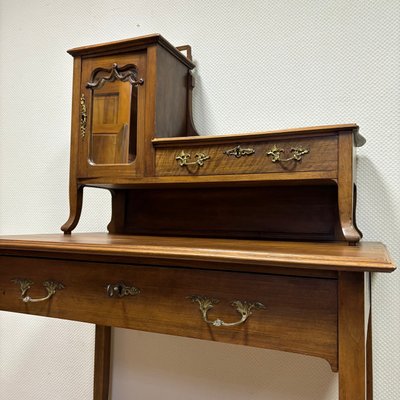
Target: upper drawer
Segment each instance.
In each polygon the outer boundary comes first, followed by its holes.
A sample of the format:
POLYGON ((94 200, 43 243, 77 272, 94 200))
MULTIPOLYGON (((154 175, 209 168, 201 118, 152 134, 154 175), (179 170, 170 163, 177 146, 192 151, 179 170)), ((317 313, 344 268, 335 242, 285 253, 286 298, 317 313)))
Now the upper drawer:
POLYGON ((266 173, 325 172, 337 170, 338 160, 338 140, 336 135, 331 136, 303 138, 297 139, 275 139, 259 142, 244 142, 198 146, 199 145, 184 145, 180 147, 157 147, 156 152, 156 176, 181 175, 220 175, 266 173))
POLYGON ((337 279, 274 275, 182 268, 129 265, 2 256, 0 260, 0 306, 2 310, 69 319, 105 325, 233 343, 297 352, 326 358, 336 369, 337 357, 337 279), (21 288, 18 280, 26 279, 32 282, 31 288, 22 295, 25 299, 29 296, 34 300, 44 300, 37 302, 25 302, 21 299, 21 288), (48 299, 49 289, 45 286, 48 281, 60 282, 64 288, 57 288, 54 294, 48 299), (245 322, 234 324, 241 320, 244 305, 255 303, 245 322), (121 297, 119 291, 123 291, 122 283, 132 289, 131 293, 121 297), (200 311, 201 296, 205 300, 202 304, 207 322, 200 311), (206 297, 211 302, 208 310, 206 297), (234 325, 224 326, 221 321, 234 325), (263 308, 257 309, 261 303, 263 308))

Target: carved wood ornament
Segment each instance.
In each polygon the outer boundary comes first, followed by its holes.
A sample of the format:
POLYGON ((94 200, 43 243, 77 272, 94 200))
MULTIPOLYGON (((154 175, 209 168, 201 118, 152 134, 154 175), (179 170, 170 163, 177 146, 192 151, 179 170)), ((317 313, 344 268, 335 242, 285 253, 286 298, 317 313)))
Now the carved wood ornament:
POLYGON ((106 82, 114 82, 115 80, 119 80, 123 82, 128 82, 135 86, 142 85, 145 81, 142 79, 137 79, 138 72, 136 66, 132 64, 125 65, 121 69, 116 62, 111 66, 113 67, 109 69, 103 68, 98 68, 94 70, 92 74, 89 82, 87 82, 86 87, 90 89, 101 89, 106 82), (99 78, 95 79, 97 75, 101 75, 99 78), (103 75, 104 73, 108 73, 108 75, 103 75))

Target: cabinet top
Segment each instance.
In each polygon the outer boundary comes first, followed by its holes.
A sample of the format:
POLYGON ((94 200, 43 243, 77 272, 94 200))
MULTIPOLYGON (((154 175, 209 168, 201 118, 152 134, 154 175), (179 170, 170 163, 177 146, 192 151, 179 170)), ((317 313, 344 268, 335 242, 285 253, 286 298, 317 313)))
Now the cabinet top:
POLYGON ((284 129, 269 131, 244 133, 195 136, 178 137, 154 138, 152 140, 153 146, 158 147, 165 147, 189 144, 206 145, 220 143, 225 143, 234 142, 238 140, 263 140, 274 137, 302 136, 313 135, 321 136, 350 131, 354 133, 354 145, 357 147, 361 147, 366 143, 366 139, 359 133, 359 125, 352 123, 346 124, 327 125, 307 127, 284 129))
POLYGON ((97 56, 119 52, 125 52, 141 50, 153 45, 160 45, 168 51, 174 56, 191 69, 192 69, 196 66, 174 46, 159 34, 151 34, 149 35, 141 36, 129 39, 115 41, 93 45, 84 46, 68 50, 67 52, 74 57, 81 56, 97 56))
POLYGON ((42 235, 0 236, 0 255, 5 255, 16 250, 21 257, 21 252, 27 253, 31 256, 43 255, 51 257, 77 258, 81 260, 90 259, 91 256, 112 257, 113 260, 122 259, 131 263, 140 260, 146 264, 151 263, 167 262, 172 265, 179 265, 205 262, 210 264, 228 265, 230 269, 239 269, 248 271, 267 272, 270 267, 293 268, 312 270, 339 271, 359 271, 392 272, 395 267, 389 256, 385 246, 376 242, 362 242, 356 246, 350 246, 337 242, 287 242, 275 241, 173 237, 140 236, 99 233, 80 233, 69 235, 56 234, 42 235))

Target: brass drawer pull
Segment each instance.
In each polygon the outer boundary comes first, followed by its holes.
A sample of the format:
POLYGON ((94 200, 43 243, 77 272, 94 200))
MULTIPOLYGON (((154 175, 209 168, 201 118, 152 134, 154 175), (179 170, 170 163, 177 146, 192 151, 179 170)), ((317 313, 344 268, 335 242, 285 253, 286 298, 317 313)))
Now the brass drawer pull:
POLYGON ((30 297, 26 295, 28 291, 34 283, 33 281, 26 279, 13 279, 12 282, 20 285, 21 297, 22 301, 26 303, 30 302, 34 303, 35 302, 42 302, 47 300, 51 298, 56 292, 58 290, 64 289, 65 286, 61 283, 56 282, 52 281, 46 281, 42 283, 47 292, 47 296, 41 298, 35 299, 30 297))
POLYGON ((243 156, 247 156, 252 155, 256 152, 255 151, 253 148, 248 148, 242 149, 240 145, 237 145, 232 149, 224 151, 224 155, 225 154, 229 156, 233 156, 237 158, 239 158, 243 156))
POLYGON ((273 148, 266 153, 267 155, 272 157, 272 161, 273 163, 278 162, 286 162, 293 161, 297 162, 302 160, 302 156, 309 153, 310 152, 309 150, 302 147, 291 148, 290 152, 294 154, 290 157, 286 159, 281 159, 280 157, 280 153, 284 153, 286 151, 283 149, 281 149, 274 145, 273 148))
POLYGON ((87 120, 87 111, 85 95, 83 94, 81 94, 80 101, 81 113, 80 124, 80 128, 81 138, 84 139, 86 134, 87 120))
POLYGON ((254 309, 258 310, 266 308, 261 302, 249 303, 245 301, 234 300, 231 304, 241 316, 241 320, 231 323, 227 323, 222 320, 218 318, 213 321, 207 319, 207 313, 215 304, 219 303, 220 300, 196 295, 193 295, 188 297, 193 302, 197 302, 199 306, 203 319, 206 323, 217 327, 222 326, 228 327, 229 326, 236 326, 241 324, 245 322, 252 313, 253 308, 254 309))
POLYGON ((122 281, 118 283, 114 284, 108 284, 106 288, 107 293, 109 297, 115 297, 113 296, 119 297, 130 296, 134 296, 140 294, 140 289, 137 288, 133 286, 130 287, 125 285, 122 281))
POLYGON ((203 153, 198 153, 195 155, 196 161, 189 162, 188 159, 190 159, 191 155, 187 153, 186 153, 182 150, 181 154, 175 157, 181 167, 184 167, 192 165, 198 165, 196 166, 201 167, 203 166, 205 161, 211 158, 210 157, 210 156, 203 153))

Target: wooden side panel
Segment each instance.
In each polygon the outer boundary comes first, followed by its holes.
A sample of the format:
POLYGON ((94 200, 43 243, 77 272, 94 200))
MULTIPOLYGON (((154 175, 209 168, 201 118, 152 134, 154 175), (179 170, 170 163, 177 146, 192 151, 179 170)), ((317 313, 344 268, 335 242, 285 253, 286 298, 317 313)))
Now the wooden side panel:
POLYGON ((188 67, 183 64, 169 52, 161 47, 157 47, 157 88, 156 111, 156 124, 155 137, 177 137, 187 135, 186 129, 187 109, 187 85, 188 67))
POLYGON ((73 79, 72 109, 71 126, 71 138, 69 184, 69 197, 70 213, 67 221, 62 225, 61 230, 69 234, 76 226, 79 220, 81 214, 82 204, 83 188, 79 185, 77 180, 79 160, 82 156, 81 149, 79 142, 80 137, 79 130, 80 113, 79 106, 80 102, 81 70, 81 58, 77 56, 74 60, 73 79))
POLYGON ((26 313, 82 321, 99 324, 189 337, 300 353, 324 358, 329 361, 333 369, 337 368, 337 280, 312 277, 301 277, 179 268, 169 268, 39 259, 1 257, 0 301, 2 310, 26 313), (220 300, 208 313, 208 318, 213 321, 219 318, 227 322, 237 322, 241 317, 232 305, 233 301, 261 302, 266 308, 261 310, 254 310, 246 322, 238 326, 222 327, 209 325, 203 321, 198 304, 187 297, 195 295, 203 296, 220 300), (27 278, 35 282, 28 294, 33 298, 44 297, 43 282, 47 280, 62 282, 65 288, 56 292, 50 300, 37 303, 26 303, 21 300, 19 286, 11 280, 18 278, 27 278), (106 286, 121 283, 141 290, 136 296, 108 297, 106 286))

